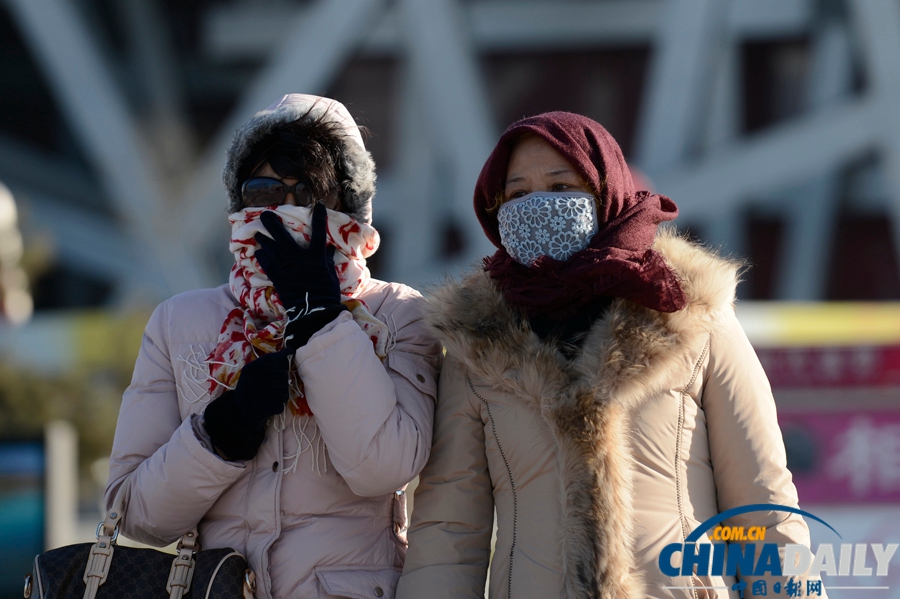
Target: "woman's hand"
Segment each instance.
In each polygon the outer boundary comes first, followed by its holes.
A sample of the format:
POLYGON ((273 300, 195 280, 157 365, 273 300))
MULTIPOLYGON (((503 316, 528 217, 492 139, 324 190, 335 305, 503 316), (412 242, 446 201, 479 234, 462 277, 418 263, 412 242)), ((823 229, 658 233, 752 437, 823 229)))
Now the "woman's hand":
POLYGON ((324 204, 316 203, 312 212, 311 234, 310 245, 306 249, 299 247, 274 211, 264 211, 259 218, 272 237, 259 233, 254 237, 260 246, 255 254, 260 265, 273 284, 277 293, 285 308, 311 309, 336 305, 341 303, 340 286, 333 259, 335 248, 326 244, 327 213, 324 204))
POLYGON ((244 366, 235 389, 227 391, 208 405, 204 414, 205 427, 217 452, 228 460, 249 460, 255 456, 264 439, 268 417, 280 414, 289 398, 289 370, 293 349, 286 349, 278 352, 263 355, 244 366))
POLYGON ((303 346, 313 334, 332 321, 346 308, 341 303, 340 285, 333 258, 335 247, 326 244, 327 214, 324 204, 316 203, 312 212, 310 246, 305 249, 300 247, 286 230, 277 215, 272 211, 266 211, 260 216, 260 220, 272 237, 258 233, 255 238, 260 247, 255 254, 260 265, 273 284, 290 320, 285 332, 285 346, 295 349, 303 346))

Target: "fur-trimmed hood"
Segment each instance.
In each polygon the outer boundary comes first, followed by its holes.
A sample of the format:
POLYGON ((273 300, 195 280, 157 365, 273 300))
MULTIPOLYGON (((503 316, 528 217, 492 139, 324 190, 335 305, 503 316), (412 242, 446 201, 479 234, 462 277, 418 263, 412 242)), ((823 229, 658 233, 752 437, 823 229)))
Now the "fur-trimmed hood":
POLYGON ((341 199, 344 212, 361 222, 371 225, 372 215, 372 200, 375 194, 375 165, 370 153, 366 150, 358 127, 344 105, 333 99, 304 94, 287 94, 267 108, 257 113, 236 132, 231 145, 226 154, 226 162, 223 172, 223 182, 228 192, 230 213, 239 210, 241 205, 240 183, 237 173, 241 164, 251 152, 253 146, 279 125, 303 119, 313 120, 322 118, 337 125, 345 134, 343 138, 343 168, 351 180, 341 199))
POLYGON ((675 313, 657 312, 618 298, 586 334, 580 351, 568 359, 551 342, 542 342, 506 303, 486 272, 477 272, 460 281, 450 282, 430 293, 426 317, 438 337, 444 342, 448 358, 459 360, 477 384, 508 393, 539 413, 556 443, 557 467, 563 489, 563 560, 566 598, 620 599, 645 596, 633 559, 632 470, 629 436, 630 415, 648 398, 686 383, 692 373, 685 371, 686 356, 699 356, 723 311, 732 310, 740 266, 664 229, 653 244, 677 274, 688 299, 687 307, 675 313))

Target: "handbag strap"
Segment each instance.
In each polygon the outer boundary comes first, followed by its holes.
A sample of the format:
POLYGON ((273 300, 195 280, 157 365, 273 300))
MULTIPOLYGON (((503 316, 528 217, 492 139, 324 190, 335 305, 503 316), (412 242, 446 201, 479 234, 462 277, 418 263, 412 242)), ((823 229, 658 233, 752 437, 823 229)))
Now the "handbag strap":
POLYGON ((196 563, 193 555, 200 550, 198 535, 196 526, 181 537, 177 545, 177 554, 172 563, 166 588, 169 593, 170 599, 180 599, 189 591, 196 563))
MULTIPOLYGON (((97 529, 97 542, 91 547, 83 579, 86 585, 84 599, 95 599, 99 587, 106 581, 119 531, 119 524, 126 506, 126 499, 132 479, 130 475, 120 486, 109 509, 97 529)), ((179 539, 177 546, 177 554, 174 558, 167 583, 166 589, 171 599, 181 599, 189 590, 196 562, 193 555, 200 550, 199 536, 196 525, 179 539)))
POLYGON ((118 536, 117 532, 118 524, 121 519, 125 509, 127 500, 126 497, 131 485, 131 477, 127 476, 123 481, 118 489, 110 507, 106 512, 103 520, 98 526, 97 534, 98 540, 102 534, 112 537, 113 542, 118 536))
POLYGON ((125 497, 130 481, 130 477, 122 483, 117 492, 112 505, 106 513, 103 521, 97 526, 97 541, 92 545, 83 577, 86 587, 84 599, 95 599, 99 587, 106 581, 115 547, 115 542, 118 536, 118 524, 122 516, 125 504, 125 497))

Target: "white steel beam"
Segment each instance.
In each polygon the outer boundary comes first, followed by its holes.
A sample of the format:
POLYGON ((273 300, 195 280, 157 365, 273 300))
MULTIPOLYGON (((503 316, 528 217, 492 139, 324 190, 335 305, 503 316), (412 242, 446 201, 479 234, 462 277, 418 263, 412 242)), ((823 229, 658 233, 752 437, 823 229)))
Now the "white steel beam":
POLYGON ((73 423, 67 420, 50 420, 45 425, 44 439, 46 502, 46 526, 44 544, 47 549, 54 549, 80 541, 77 532, 79 484, 78 451, 78 433, 73 423))
MULTIPOLYGON (((800 187, 786 207, 788 214, 788 226, 784 239, 776 281, 776 298, 786 300, 823 300, 827 289, 829 258, 838 211, 840 176, 838 164, 831 171, 800 187)), ((829 22, 822 25, 815 35, 810 80, 809 101, 812 111, 848 96, 852 86, 852 55, 846 28, 842 23, 829 22)))
POLYGON ((734 0, 728 20, 729 28, 732 34, 740 39, 760 39, 796 36, 807 32, 816 9, 816 0, 734 0))
POLYGON ((878 104, 880 125, 876 133, 882 154, 881 161, 888 183, 894 248, 900 265, 900 105, 897 100, 900 96, 900 5, 896 0, 851 0, 850 5, 853 25, 856 34, 857 44, 861 52, 870 95, 874 96, 878 104))
POLYGON ((880 106, 865 98, 837 103, 768 131, 760 133, 730 147, 721 149, 701 162, 677 165, 654 179, 658 191, 673 198, 679 206, 684 220, 714 218, 759 191, 798 184, 819 176, 861 155, 872 147, 872 141, 883 126, 880 106))
POLYGON ((740 76, 741 72, 740 55, 737 40, 729 37, 723 40, 715 57, 712 78, 710 110, 703 130, 702 145, 704 154, 714 152, 717 147, 732 143, 740 135, 742 107, 740 76))
POLYGON ((6 0, 12 13, 47 76, 60 108, 90 157, 134 244, 139 248, 136 258, 142 261, 147 271, 157 272, 164 283, 154 290, 159 299, 176 292, 197 287, 202 278, 190 253, 178 251, 178 245, 167 238, 167 216, 161 208, 164 194, 160 181, 124 101, 80 14, 66 0, 6 0))
MULTIPOLYGON (((727 35, 714 59, 714 63, 711 104, 708 117, 702 131, 702 145, 704 154, 708 155, 715 152, 721 147, 729 147, 740 135, 741 104, 740 91, 740 59, 737 41, 732 36, 727 35)), ((725 210, 716 218, 708 219, 702 224, 701 238, 724 254, 742 255, 746 253, 740 206, 734 206, 725 210)))
POLYGON ((69 161, 38 150, 31 146, 0 135, 0 180, 13 187, 36 190, 56 196, 68 198, 70 202, 95 207, 104 205, 105 196, 86 172, 76 167, 69 161))
POLYGON ((661 0, 613 0, 597 2, 556 2, 506 1, 468 3, 468 20, 471 25, 473 41, 478 50, 515 50, 539 48, 563 48, 587 45, 615 46, 646 43, 658 28, 660 21, 660 12, 666 4, 661 0))
POLYGON ((463 236, 464 253, 455 262, 467 264, 491 251, 492 247, 485 237, 472 209, 472 191, 482 166, 497 138, 497 133, 465 22, 455 0, 398 0, 396 6, 401 12, 406 35, 408 66, 414 85, 418 87, 420 100, 424 103, 424 114, 430 143, 436 155, 437 164, 448 171, 449 189, 441 190, 447 197, 446 212, 453 217, 463 236))
POLYGON ((27 226, 32 233, 48 232, 52 234, 56 259, 69 267, 104 279, 118 286, 138 284, 149 294, 153 294, 156 287, 163 284, 157 273, 144 269, 141 261, 127 235, 122 232, 113 219, 97 215, 78 207, 74 207, 64 199, 57 199, 43 193, 21 188, 17 193, 17 200, 23 212, 29 215, 27 226))
POLYGON ((702 118, 709 107, 707 103, 712 95, 715 58, 725 39, 728 10, 731 4, 731 0, 672 0, 662 7, 660 28, 646 80, 636 140, 637 164, 652 178, 674 164, 685 159, 698 149, 702 118))
POLYGON ((381 186, 376 197, 378 214, 390 219, 394 227, 394 234, 389 248, 390 254, 381 258, 388 263, 391 270, 391 280, 397 280, 417 287, 422 283, 428 268, 437 263, 436 254, 435 232, 440 230, 438 203, 433 199, 437 186, 436 181, 434 147, 428 142, 427 121, 419 87, 415 85, 412 74, 407 67, 402 74, 400 100, 395 110, 395 118, 398 125, 395 165, 392 175, 395 182, 395 195, 388 196, 381 186), (389 204, 383 212, 380 206, 386 200, 389 204))
MULTIPOLYGON (((152 138, 154 147, 157 151, 154 156, 165 169, 168 175, 177 177, 190 167, 193 161, 192 134, 187 121, 187 110, 182 86, 177 75, 176 59, 167 34, 165 22, 157 3, 147 0, 124 0, 114 6, 120 11, 127 26, 128 41, 131 45, 135 63, 140 76, 142 96, 147 99, 148 125, 145 130, 152 138)), ((169 197, 172 202, 177 198, 169 197)))
MULTIPOLYGON (((665 0, 612 0, 588 2, 545 2, 501 0, 465 3, 460 6, 470 27, 473 45, 479 52, 579 48, 601 48, 649 44, 660 26, 660 13, 665 0)), ((206 52, 216 59, 259 58, 268 54, 277 40, 287 33, 287 23, 297 14, 310 9, 303 6, 275 5, 262 12, 256 6, 237 3, 217 7, 210 12, 204 24, 203 41, 206 52)), ((735 0, 735 8, 728 17, 728 31, 740 39, 749 39, 794 36, 806 32, 812 12, 812 0, 735 0)), ((371 23, 361 45, 362 51, 381 54, 402 52, 404 32, 392 9, 371 23)))
POLYGON ((251 87, 240 100, 236 108, 207 148, 181 201, 186 208, 178 228, 181 234, 190 237, 197 251, 205 251, 204 247, 216 236, 222 252, 227 252, 228 229, 224 211, 227 206, 226 193, 222 184, 221 174, 225 159, 225 153, 232 140, 235 131, 256 112, 263 109, 287 92, 322 93, 357 46, 360 35, 370 25, 383 0, 319 0, 310 11, 295 17, 286 33, 280 36, 272 35, 280 41, 280 47, 251 87))

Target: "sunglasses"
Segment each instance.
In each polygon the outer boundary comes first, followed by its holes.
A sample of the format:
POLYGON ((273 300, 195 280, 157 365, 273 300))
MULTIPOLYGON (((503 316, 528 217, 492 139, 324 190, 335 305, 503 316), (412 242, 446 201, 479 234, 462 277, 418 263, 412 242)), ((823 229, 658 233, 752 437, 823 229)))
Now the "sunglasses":
POLYGON ((299 206, 308 207, 314 202, 312 196, 306 185, 299 181, 293 185, 288 185, 277 179, 266 177, 256 177, 245 180, 242 185, 241 192, 244 207, 265 207, 283 205, 289 193, 292 193, 299 206))

